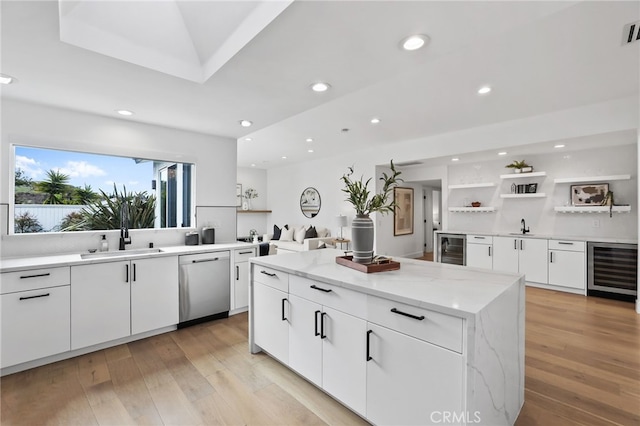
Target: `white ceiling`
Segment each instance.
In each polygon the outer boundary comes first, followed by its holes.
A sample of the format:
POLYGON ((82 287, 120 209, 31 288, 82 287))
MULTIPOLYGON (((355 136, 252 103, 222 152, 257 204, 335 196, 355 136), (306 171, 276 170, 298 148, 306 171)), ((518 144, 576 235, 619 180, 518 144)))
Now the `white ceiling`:
MULTIPOLYGON (((20 1, 2 1, 2 60, 0 72, 17 77, 20 83, 2 87, 2 96, 110 116, 119 108, 136 111, 131 120, 238 138, 238 166, 271 167, 355 150, 631 96, 638 96, 640 44, 621 46, 622 27, 629 22, 640 20, 640 2, 582 2, 344 1, 247 2, 239 1, 77 1, 20 1), (416 32, 430 35, 430 45, 414 53, 400 50, 400 39, 416 32), (309 85, 318 80, 328 81, 333 87, 323 95, 310 92, 309 85), (487 96, 477 96, 476 90, 485 83, 495 89, 487 96), (248 130, 238 125, 241 118, 255 122, 248 130), (375 115, 383 120, 375 126, 368 122, 375 115)), ((483 147, 469 147, 470 152, 483 147)))

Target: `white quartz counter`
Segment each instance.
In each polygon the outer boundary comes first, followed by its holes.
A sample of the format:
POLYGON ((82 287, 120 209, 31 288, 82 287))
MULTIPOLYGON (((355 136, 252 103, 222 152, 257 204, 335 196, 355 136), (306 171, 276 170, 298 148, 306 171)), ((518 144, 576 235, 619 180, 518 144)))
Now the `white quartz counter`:
POLYGON ((256 258, 249 260, 254 264, 278 269, 291 274, 322 281, 361 292, 408 304, 458 316, 467 317, 477 314, 501 294, 520 282, 522 275, 502 273, 473 268, 402 258, 393 258, 401 263, 400 270, 367 274, 335 263, 335 258, 345 254, 340 250, 323 249, 300 253, 256 258))
POLYGON ((511 233, 505 232, 493 232, 471 231, 449 230, 446 231, 440 230, 435 233, 448 234, 481 235, 506 237, 552 239, 556 240, 577 241, 597 242, 608 243, 616 243, 637 244, 639 240, 630 238, 613 238, 601 237, 579 236, 573 236, 557 235, 530 233, 524 234, 516 232, 511 233))
POLYGON ((119 253, 115 256, 105 257, 98 257, 83 259, 81 255, 89 252, 64 254, 46 256, 6 258, 0 259, 0 272, 11 272, 44 267, 51 267, 77 265, 110 262, 122 260, 169 256, 184 254, 191 254, 217 251, 221 251, 251 247, 257 247, 255 244, 239 242, 237 243, 223 243, 206 245, 188 246, 180 246, 158 247, 161 252, 149 253, 136 253, 136 249, 130 249, 120 253, 116 250, 109 251, 119 253))

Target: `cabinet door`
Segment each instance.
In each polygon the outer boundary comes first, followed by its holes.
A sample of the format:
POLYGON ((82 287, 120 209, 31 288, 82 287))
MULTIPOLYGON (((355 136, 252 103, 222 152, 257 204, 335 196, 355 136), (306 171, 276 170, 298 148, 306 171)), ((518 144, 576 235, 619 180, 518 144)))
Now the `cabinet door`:
POLYGON ((493 267, 492 246, 487 244, 479 244, 467 243, 466 248, 467 251, 466 256, 466 265, 472 267, 482 268, 491 270, 493 267))
POLYGON ((70 350, 70 286, 57 287, 6 294, 0 296, 1 304, 1 367, 6 367, 60 353, 70 350))
POLYGON ((519 239, 510 237, 494 237, 493 242, 493 270, 504 272, 519 273, 519 239))
POLYGON ((544 239, 526 238, 522 238, 518 244, 520 249, 519 258, 519 272, 525 275, 525 280, 531 282, 544 283, 548 283, 548 263, 547 259, 548 249, 548 240, 544 239))
POLYGON ((289 294, 290 309, 289 316, 289 366, 310 381, 321 387, 322 387, 322 343, 321 334, 322 306, 318 304, 291 294, 289 294))
POLYGON ((248 306, 248 290, 249 270, 249 266, 248 262, 241 262, 235 264, 234 289, 234 300, 233 309, 239 309, 244 308, 248 306))
POLYGON ((324 332, 322 342, 322 383, 323 389, 361 415, 366 415, 366 321, 339 311, 327 307, 323 307, 325 315, 321 318, 322 322, 322 328, 324 332))
POLYGON ((289 343, 288 336, 289 330, 288 313, 289 309, 288 302, 288 294, 274 288, 258 282, 254 282, 253 308, 254 320, 254 343, 285 364, 288 364, 288 347, 289 343))
POLYGON ((549 284, 574 288, 579 289, 585 289, 585 275, 586 265, 584 252, 561 251, 557 250, 549 250, 549 284))
POLYGON ((137 334, 177 324, 179 307, 178 296, 178 256, 150 258, 131 261, 131 334, 137 334))
POLYGON ((71 349, 77 349, 120 338, 130 336, 130 302, 129 261, 121 261, 71 267, 71 349))
POLYGON ((371 332, 368 338, 370 347, 369 354, 372 359, 367 362, 367 420, 378 425, 419 425, 434 424, 442 418, 430 416, 445 412, 460 413, 463 408, 463 357, 459 354, 380 326, 368 323, 368 328, 371 332))

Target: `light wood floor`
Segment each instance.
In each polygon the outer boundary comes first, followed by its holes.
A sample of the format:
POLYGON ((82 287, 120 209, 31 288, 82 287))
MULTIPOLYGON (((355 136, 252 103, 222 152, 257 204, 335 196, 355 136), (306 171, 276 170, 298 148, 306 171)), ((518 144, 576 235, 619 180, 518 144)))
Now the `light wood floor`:
MULTIPOLYGON (((1 424, 6 425, 74 424, 83 425, 169 424, 188 425, 204 424, 259 425, 366 424, 362 420, 313 386, 267 356, 249 354, 247 347, 247 315, 241 315, 184 329, 4 377, 1 382, 1 424)), ((640 316, 635 313, 632 304, 527 288, 526 373, 526 402, 516 425, 640 425, 640 316)))

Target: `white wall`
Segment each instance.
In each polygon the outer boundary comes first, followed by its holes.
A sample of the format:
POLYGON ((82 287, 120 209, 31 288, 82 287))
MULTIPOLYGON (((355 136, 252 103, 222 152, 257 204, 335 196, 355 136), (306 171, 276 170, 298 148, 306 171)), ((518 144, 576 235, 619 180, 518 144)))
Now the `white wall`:
MULTIPOLYGON (((255 189, 258 193, 258 197, 251 200, 253 210, 270 210, 267 194, 267 175, 266 170, 253 168, 238 168, 237 170, 237 183, 241 184, 243 193, 249 188, 255 189)), ((249 236, 251 229, 255 229, 260 236, 271 231, 273 228, 267 229, 268 217, 271 215, 267 213, 239 213, 237 217, 237 236, 242 237, 249 236)))
MULTIPOLYGON (((541 142, 583 137, 638 128, 639 107, 636 96, 573 109, 454 132, 406 141, 391 145, 373 147, 369 150, 357 153, 349 152, 340 153, 335 156, 268 170, 268 199, 273 212, 268 225, 290 223, 331 224, 332 217, 341 213, 347 215, 350 223, 354 216, 352 207, 344 201, 343 186, 339 179, 351 164, 355 166, 357 176, 362 175, 366 177, 378 176, 376 166, 388 164, 390 158, 396 162, 439 157, 494 148, 498 149, 541 142), (300 212, 298 204, 300 193, 307 186, 316 186, 322 197, 322 209, 317 218, 305 219, 300 212)), ((400 255, 410 254, 415 248, 412 242, 406 245, 394 240, 403 237, 393 237, 393 215, 375 215, 376 232, 375 249, 379 254, 400 255)), ((446 169, 436 170, 412 167, 403 171, 403 177, 408 183, 441 178, 443 189, 448 186, 446 169)), ((448 191, 442 190, 442 206, 446 208, 448 191)), ((443 230, 449 227, 446 221, 449 215, 443 214, 443 230)), ((350 226, 344 234, 350 237, 350 226)), ((337 228, 333 225, 334 235, 337 228)), ((316 151, 323 149, 319 145, 316 151)), ((637 237, 637 225, 634 230, 637 237)), ((637 169, 633 174, 637 177, 637 169)))
MULTIPOLYGON (((196 215, 197 227, 207 224, 216 226, 216 241, 235 241, 236 219, 235 206, 236 160, 236 143, 234 139, 201 134, 139 123, 128 120, 100 116, 45 106, 3 99, 1 114, 2 121, 0 155, 0 203, 4 205, 2 213, 2 257, 44 254, 58 252, 78 252, 97 247, 99 235, 106 233, 111 248, 117 247, 118 231, 106 231, 20 235, 7 235, 7 217, 12 212, 6 207, 12 201, 13 193, 12 143, 49 148, 194 163, 196 167, 195 185, 196 215)), ((155 246, 184 243, 184 229, 132 230, 132 248, 146 247, 149 242, 154 242, 155 246)))

